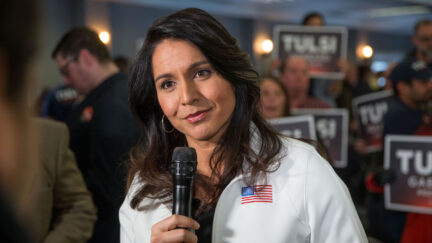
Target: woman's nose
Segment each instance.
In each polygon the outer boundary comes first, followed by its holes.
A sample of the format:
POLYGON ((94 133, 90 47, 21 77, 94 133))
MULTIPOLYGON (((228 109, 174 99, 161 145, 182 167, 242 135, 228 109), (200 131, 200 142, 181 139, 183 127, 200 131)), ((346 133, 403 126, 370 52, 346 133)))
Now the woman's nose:
POLYGON ((198 100, 200 95, 199 96, 199 91, 197 86, 194 81, 193 81, 186 80, 182 82, 181 89, 181 102, 183 105, 187 105, 192 104, 198 100))

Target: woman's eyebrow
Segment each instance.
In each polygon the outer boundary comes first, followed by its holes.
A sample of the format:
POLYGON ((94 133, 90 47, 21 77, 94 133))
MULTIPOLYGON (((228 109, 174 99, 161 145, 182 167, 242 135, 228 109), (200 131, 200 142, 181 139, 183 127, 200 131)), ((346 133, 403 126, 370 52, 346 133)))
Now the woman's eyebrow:
POLYGON ((190 70, 196 67, 204 64, 208 64, 208 61, 206 60, 202 60, 204 61, 201 61, 194 63, 189 66, 188 70, 190 70))
MULTIPOLYGON (((192 64, 188 67, 188 71, 193 69, 197 67, 198 66, 205 64, 208 64, 208 61, 206 60, 202 60, 204 61, 199 61, 192 64)), ((159 75, 155 78, 154 82, 156 83, 159 79, 170 77, 173 76, 169 73, 165 73, 160 75, 159 75)))

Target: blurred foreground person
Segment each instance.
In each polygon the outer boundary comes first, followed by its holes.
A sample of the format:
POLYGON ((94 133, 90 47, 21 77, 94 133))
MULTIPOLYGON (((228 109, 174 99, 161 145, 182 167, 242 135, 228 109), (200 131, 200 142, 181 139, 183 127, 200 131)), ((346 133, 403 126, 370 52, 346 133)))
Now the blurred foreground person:
POLYGON ((274 118, 285 117, 290 115, 290 108, 289 97, 287 92, 284 86, 277 78, 273 77, 262 78, 264 79, 260 83, 260 111, 263 118, 268 119, 274 118))
POLYGON ((65 83, 75 89, 79 95, 85 96, 84 100, 71 110, 66 122, 70 130, 71 141, 70 146, 76 156, 77 162, 88 188, 92 194, 98 213, 98 218, 95 225, 93 238, 88 242, 119 243, 119 226, 118 211, 125 195, 125 180, 127 172, 123 162, 126 158, 129 150, 135 143, 139 136, 139 130, 130 110, 128 98, 128 79, 126 74, 120 72, 112 60, 107 48, 100 40, 96 32, 86 27, 77 27, 66 33, 54 49, 52 56, 57 63, 65 83))
POLYGON ((366 237, 345 185, 337 176, 327 161, 323 159, 311 145, 275 134, 258 112, 259 92, 258 84, 259 76, 250 63, 248 55, 241 51, 236 41, 218 21, 202 10, 191 8, 182 10, 157 20, 149 30, 144 44, 134 65, 131 83, 131 100, 133 109, 141 123, 147 137, 148 147, 137 146, 132 158, 132 167, 129 174, 129 193, 120 211, 121 242, 211 242, 215 243, 226 242, 367 242, 366 237), (186 145, 196 149, 198 162, 193 196, 197 202, 192 218, 171 214, 173 185, 170 169, 172 153, 175 147, 186 145), (195 233, 184 228, 196 229, 195 233))
POLYGON ((64 124, 46 119, 33 119, 35 127, 39 132, 39 149, 41 173, 39 184, 40 188, 35 191, 36 202, 34 202, 36 209, 33 216, 28 219, 33 231, 33 238, 35 242, 54 243, 58 242, 65 243, 85 243, 92 236, 94 223, 96 220, 96 210, 89 192, 86 187, 80 171, 77 167, 73 152, 69 149, 69 134, 67 128, 64 124))
POLYGON ((309 96, 310 80, 309 73, 310 67, 306 60, 301 57, 297 56, 293 56, 287 58, 283 63, 281 67, 281 79, 285 86, 288 92, 290 99, 291 109, 302 108, 330 108, 330 106, 325 102, 317 98, 309 96))
POLYGON ((30 242, 28 235, 22 224, 23 220, 28 217, 31 210, 32 201, 29 197, 35 178, 36 165, 33 140, 30 125, 28 101, 29 89, 35 83, 29 78, 33 76, 29 67, 34 56, 38 40, 37 32, 38 24, 37 8, 39 1, 30 0, 26 1, 16 0, 18 1, 0 1, 0 8, 0 219, 0 242, 11 243, 21 243, 30 242))

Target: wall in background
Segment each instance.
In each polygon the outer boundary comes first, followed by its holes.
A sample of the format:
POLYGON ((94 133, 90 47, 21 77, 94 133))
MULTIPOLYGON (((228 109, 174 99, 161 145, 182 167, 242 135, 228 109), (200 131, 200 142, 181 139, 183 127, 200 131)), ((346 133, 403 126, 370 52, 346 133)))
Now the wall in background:
MULTIPOLYGON (((137 50, 142 43, 146 35, 147 30, 156 19, 174 12, 172 10, 153 8, 126 4, 112 3, 110 6, 110 10, 112 33, 112 52, 114 56, 119 55, 123 55, 133 59, 137 50)), ((238 41, 241 48, 251 54, 252 52, 252 39, 253 21, 249 19, 244 19, 220 16, 215 15, 214 17, 219 20, 238 41)))
MULTIPOLYGON (((52 50, 63 34, 72 27, 87 23, 94 24, 94 8, 90 7, 88 0, 44 0, 43 13, 40 55, 37 61, 37 70, 39 82, 39 87, 52 87, 60 84, 61 80, 57 67, 50 56, 52 50)), ((111 33, 111 41, 110 48, 113 56, 122 55, 132 60, 138 48, 145 37, 147 30, 156 19, 173 12, 173 9, 163 9, 138 5, 117 3, 97 2, 103 5, 104 13, 102 22, 109 25, 111 33)), ((292 24, 296 25, 299 23, 285 23, 262 21, 256 19, 240 18, 215 15, 217 19, 223 23, 228 30, 238 41, 241 48, 251 55, 252 61, 259 71, 268 64, 271 56, 265 57, 253 54, 253 45, 255 38, 263 34, 271 38, 274 25, 280 24, 292 24)), ((365 32, 358 30, 349 30, 348 45, 348 56, 351 61, 356 61, 355 51, 358 44, 366 42, 372 46, 379 59, 390 59, 401 56, 412 47, 410 36, 394 34, 371 32, 365 32)))
POLYGON ((36 74, 39 85, 37 90, 35 90, 36 95, 44 87, 51 87, 60 84, 61 80, 59 72, 55 63, 51 57, 51 52, 61 37, 65 32, 67 30, 73 26, 84 24, 84 0, 44 0, 41 10, 40 42, 38 53, 38 55, 35 61, 36 69, 36 74))

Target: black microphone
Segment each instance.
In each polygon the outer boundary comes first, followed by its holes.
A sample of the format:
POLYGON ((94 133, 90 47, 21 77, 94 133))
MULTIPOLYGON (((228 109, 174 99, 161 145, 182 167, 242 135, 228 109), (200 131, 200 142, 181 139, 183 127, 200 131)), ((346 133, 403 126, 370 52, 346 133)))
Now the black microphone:
POLYGON ((188 217, 192 217, 192 205, 193 185, 193 181, 196 170, 197 164, 197 157, 196 152, 194 148, 186 147, 176 147, 173 152, 172 159, 171 170, 173 178, 173 206, 172 213, 174 214, 183 215, 188 217))

